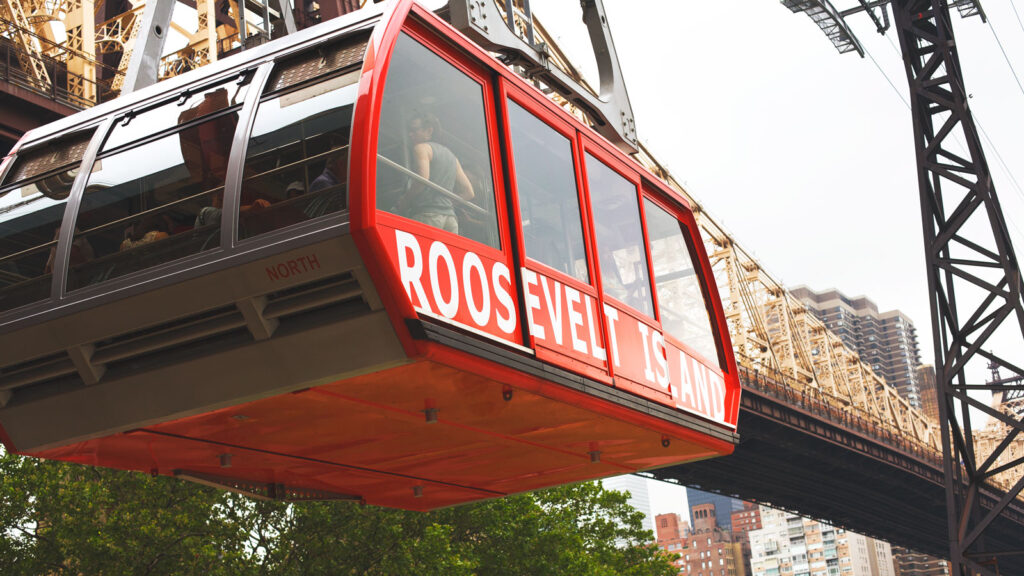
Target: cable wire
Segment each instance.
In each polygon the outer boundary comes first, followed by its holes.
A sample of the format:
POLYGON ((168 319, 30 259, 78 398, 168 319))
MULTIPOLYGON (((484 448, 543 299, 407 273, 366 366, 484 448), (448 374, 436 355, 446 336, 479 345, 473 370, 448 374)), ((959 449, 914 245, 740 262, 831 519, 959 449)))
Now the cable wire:
POLYGON ((1021 17, 1016 7, 1011 0, 1010 5, 1014 12, 1019 25, 1022 31, 1024 31, 1024 22, 1022 22, 1021 17))
MULTIPOLYGON (((1008 177, 1018 195, 1024 200, 1024 192, 992 140, 982 126, 978 118, 974 116, 974 122, 981 134, 988 144, 988 148, 992 151, 1008 177)), ((866 45, 864 49, 869 58, 893 90, 908 109, 912 110, 910 104, 891 79, 878 63, 866 45)), ((1024 236, 1024 232, 1017 226, 1015 219, 1004 213, 1004 217, 1019 235, 1024 236)), ((969 148, 961 139, 959 133, 954 132, 952 136, 966 154, 969 148)), ((895 47, 890 37, 888 42, 895 47)))
POLYGON ((1024 94, 1024 89, 1016 72, 1007 54, 991 20, 990 19, 988 27, 991 31, 1010 70, 1023 96, 1024 94))
POLYGON ((910 104, 893 82, 885 71, 881 67, 865 45, 864 51, 875 66, 882 75, 893 90, 908 109, 909 111, 911 108, 910 104))

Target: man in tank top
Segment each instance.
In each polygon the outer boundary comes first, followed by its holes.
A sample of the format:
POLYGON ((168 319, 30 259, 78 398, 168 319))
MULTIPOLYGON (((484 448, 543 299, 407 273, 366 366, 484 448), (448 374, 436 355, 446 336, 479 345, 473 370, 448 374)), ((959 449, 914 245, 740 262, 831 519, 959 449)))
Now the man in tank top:
MULTIPOLYGON (((433 141, 434 135, 440 131, 440 124, 436 117, 428 113, 419 113, 411 119, 408 126, 409 137, 412 143, 412 170, 427 180, 465 200, 474 198, 473 188, 456 156, 445 146, 433 141)), ((453 199, 420 181, 413 181, 400 202, 401 212, 420 222, 458 234, 458 221, 455 214, 453 199)))

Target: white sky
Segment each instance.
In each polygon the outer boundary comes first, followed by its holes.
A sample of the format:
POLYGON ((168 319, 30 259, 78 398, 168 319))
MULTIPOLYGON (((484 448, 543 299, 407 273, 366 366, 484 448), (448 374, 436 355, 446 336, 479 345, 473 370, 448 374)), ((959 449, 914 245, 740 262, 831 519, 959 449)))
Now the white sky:
MULTIPOLYGON (((898 308, 911 318, 918 329, 923 362, 932 362, 929 310, 910 110, 869 57, 839 53, 806 15, 794 14, 774 0, 652 1, 603 0, 634 111, 638 136, 700 203, 776 278, 788 286, 805 284, 816 290, 835 287, 850 296, 867 295, 884 311, 898 308)), ((1019 183, 1024 181, 1024 135, 1024 91, 1017 85, 989 27, 978 18, 953 18, 959 52, 974 115, 1019 183)), ((572 57, 597 76, 576 0, 535 1, 533 9, 572 57)), ((865 14, 848 19, 862 44, 908 102, 906 82, 895 32, 880 37, 865 14)), ((991 146, 985 150, 1016 246, 1024 246, 1024 192, 1007 175, 991 146)), ((1015 67, 1024 74, 1024 29, 1009 2, 982 2, 1015 67)), ((835 5, 844 9, 857 3, 840 0, 835 5)))

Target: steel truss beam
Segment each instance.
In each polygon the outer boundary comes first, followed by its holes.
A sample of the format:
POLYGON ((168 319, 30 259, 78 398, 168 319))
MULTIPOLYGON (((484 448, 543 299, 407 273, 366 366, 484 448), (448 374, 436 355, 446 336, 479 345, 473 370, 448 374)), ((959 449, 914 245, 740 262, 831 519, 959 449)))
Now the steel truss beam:
POLYGON ((994 533, 986 532, 1022 488, 1019 480, 996 505, 983 508, 978 494, 985 491, 992 476, 1013 469, 1002 455, 1024 424, 1018 418, 1002 417, 1007 433, 1005 441, 996 443, 993 454, 978 454, 970 419, 977 410, 994 415, 995 411, 967 395, 969 389, 976 388, 986 360, 1019 374, 1024 338, 1024 311, 1021 276, 972 115, 968 107, 947 0, 893 0, 892 9, 910 87, 936 361, 936 379, 939 389, 951 560, 960 576, 998 575, 998 558, 1024 551, 1024 541, 1013 550, 994 546, 994 533), (966 155, 953 150, 959 137, 966 143, 966 155))

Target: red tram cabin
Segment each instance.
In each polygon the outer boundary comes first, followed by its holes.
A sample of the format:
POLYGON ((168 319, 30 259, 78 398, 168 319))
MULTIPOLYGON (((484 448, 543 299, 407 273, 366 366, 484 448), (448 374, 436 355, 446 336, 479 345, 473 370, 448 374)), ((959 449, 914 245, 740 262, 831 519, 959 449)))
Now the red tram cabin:
POLYGON ((333 20, 30 132, 4 162, 0 184, 0 435, 8 450, 34 456, 186 478, 260 496, 286 499, 335 498, 421 510, 728 454, 733 450, 740 391, 724 316, 704 249, 687 202, 433 14, 407 0, 333 20))

